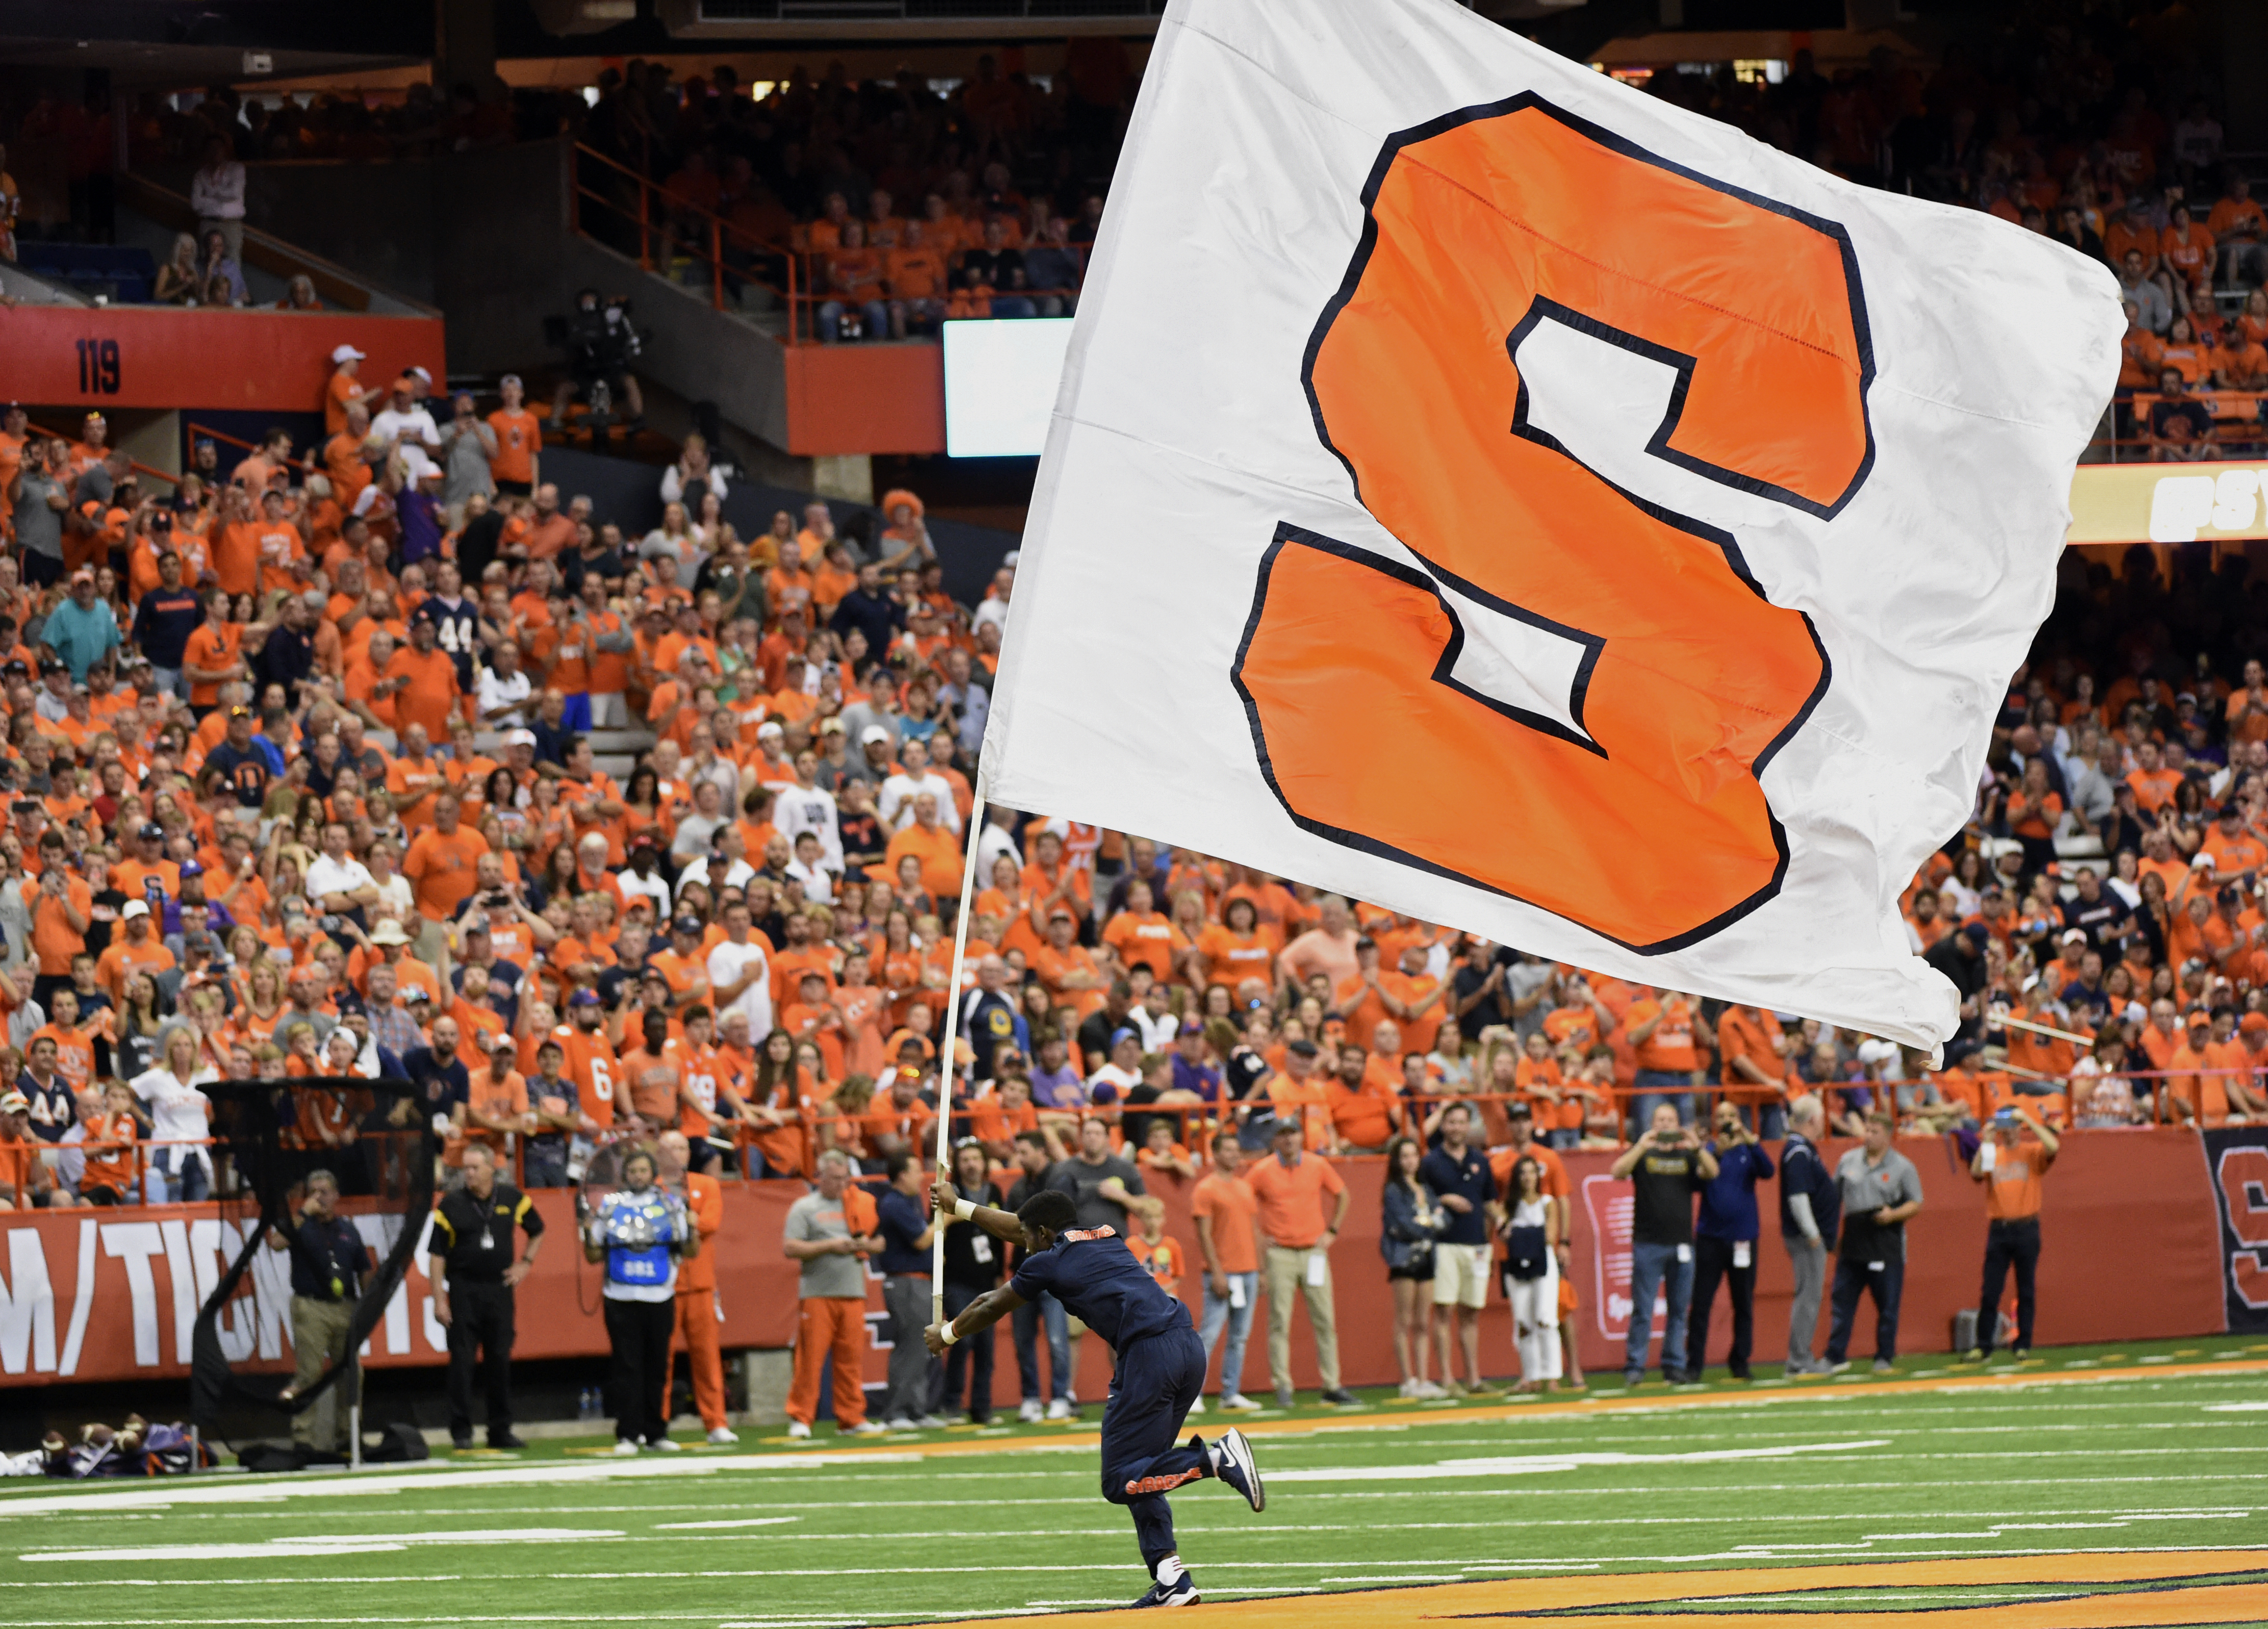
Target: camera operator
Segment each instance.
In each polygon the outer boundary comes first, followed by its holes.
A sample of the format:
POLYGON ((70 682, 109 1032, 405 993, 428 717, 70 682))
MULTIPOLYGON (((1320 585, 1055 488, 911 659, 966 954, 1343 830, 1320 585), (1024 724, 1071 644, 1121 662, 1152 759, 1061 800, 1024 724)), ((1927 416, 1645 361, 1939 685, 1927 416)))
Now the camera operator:
POLYGON ((1657 1286, 1666 1289, 1668 1319, 1661 1354, 1663 1375, 1671 1384, 1683 1384, 1688 1357, 1688 1316, 1694 1280, 1694 1198, 1719 1175, 1717 1157, 1681 1119, 1675 1101, 1663 1097, 1654 1102, 1648 1128, 1614 1161, 1612 1177, 1633 1181, 1630 1314, 1624 1368, 1626 1387, 1635 1389, 1644 1379, 1652 1330, 1652 1311, 1657 1286))
MULTIPOLYGON (((556 391, 553 423, 564 425, 569 402, 578 390, 590 402, 595 387, 602 383, 619 392, 631 424, 644 420, 642 392, 630 367, 642 350, 641 340, 630 320, 630 304, 627 296, 617 295, 602 302, 595 289, 586 288, 578 292, 576 311, 566 320, 564 341, 569 357, 569 377, 561 380, 556 391)), ((593 413, 600 410, 593 401, 593 413)))
POLYGON ((334 1363, 347 1363, 346 1372, 309 1407, 292 1416, 292 1437, 300 1448, 320 1453, 343 1453, 348 1445, 349 1410, 359 1397, 359 1367, 346 1344, 364 1278, 375 1270, 374 1257, 356 1227, 335 1211, 339 1184, 329 1169, 316 1168, 306 1173, 301 1201, 266 1236, 270 1250, 290 1254, 292 1337, 297 1367, 292 1382, 280 1396, 291 1401, 334 1363))

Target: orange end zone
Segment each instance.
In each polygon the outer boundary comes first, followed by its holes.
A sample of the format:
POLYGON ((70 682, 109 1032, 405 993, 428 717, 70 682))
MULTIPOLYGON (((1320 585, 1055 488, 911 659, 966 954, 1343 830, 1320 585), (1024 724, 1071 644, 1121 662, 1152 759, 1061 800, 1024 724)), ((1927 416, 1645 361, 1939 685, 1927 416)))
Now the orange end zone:
MULTIPOLYGON (((1500 1620, 1524 1629, 1723 1629, 1729 1616, 1744 1629, 1817 1629, 1827 1617, 1858 1613, 1855 1608, 1778 1611, 1737 1605, 1738 1596, 1781 1597, 1800 1591, 1997 1586, 2041 1586, 2059 1591, 2053 1598, 1967 1606, 1956 1603, 1908 1611, 1864 1611, 1867 1629, 2123 1629, 2144 1625, 2224 1625, 2258 1622, 2268 1607, 2268 1550, 2199 1550, 2171 1552, 2117 1552, 1523 1579, 1244 1600, 1204 1605, 1209 1622, 1233 1618, 1236 1629, 1378 1629, 1379 1625, 1462 1619, 1500 1620), (1695 1602, 1691 1613, 1658 1610, 1617 1615, 1599 1609, 1682 1602, 1695 1602)), ((1035 1621, 1024 1617, 961 1622, 954 1629, 1012 1629, 1035 1621)), ((1123 1613, 1079 1613, 1082 1623, 1116 1622, 1123 1613)))

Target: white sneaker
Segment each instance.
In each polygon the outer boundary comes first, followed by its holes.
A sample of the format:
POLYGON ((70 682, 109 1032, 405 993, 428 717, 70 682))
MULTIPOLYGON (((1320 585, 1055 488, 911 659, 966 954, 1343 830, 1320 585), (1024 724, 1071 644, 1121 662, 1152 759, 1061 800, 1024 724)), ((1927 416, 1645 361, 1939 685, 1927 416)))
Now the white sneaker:
POLYGON ((669 1452, 682 1452, 682 1445, 673 1439, 665 1436, 648 1442, 648 1447, 658 1451, 669 1452))
POLYGON ((849 1434, 865 1436, 884 1434, 887 1427, 882 1424, 870 1419, 860 1422, 850 1429, 849 1434))
POLYGON ((620 1456, 635 1456, 639 1451, 639 1444, 630 1439, 617 1438, 611 1451, 615 1455, 620 1456))
POLYGON ((917 1428, 914 1421, 902 1417, 894 1417, 882 1421, 882 1426, 884 1430, 892 1432, 910 1431, 917 1428))
POLYGON ((737 1434, 727 1427, 720 1426, 709 1431, 707 1437, 708 1443, 712 1446, 725 1446, 738 1443, 740 1440, 737 1434))
POLYGON ((1206 1407, 1204 1397, 1201 1396, 1194 1400, 1188 1412, 1190 1418, 1205 1414, 1206 1407))
POLYGON ((1019 1420, 1023 1423, 1037 1423, 1042 1419, 1043 1406, 1040 1400, 1033 1397, 1023 1400, 1019 1412, 1019 1420))
POLYGON ((1057 1398, 1049 1404, 1044 1418, 1049 1421, 1067 1420, 1072 1418, 1072 1408, 1071 1401, 1066 1398, 1057 1398))
POLYGON ((1415 1398, 1418 1394, 1416 1389, 1418 1382, 1412 1379, 1405 1378, 1399 1385, 1397 1396, 1406 1398, 1415 1398))
POLYGON ((925 1430, 944 1429, 947 1424, 946 1420, 932 1414, 925 1414, 913 1422, 915 1428, 925 1430))
POLYGON ((1226 1411, 1246 1412, 1258 1412, 1264 1406, 1240 1392, 1223 1397, 1220 1406, 1226 1411))
POLYGON ((813 1435, 811 1425, 799 1420, 790 1420, 786 1434, 790 1440, 798 1440, 809 1439, 813 1435))
POLYGON ((1422 1400, 1432 1400, 1444 1398, 1449 1395, 1441 1386, 1430 1381, 1421 1380, 1416 1382, 1418 1389, 1413 1395, 1422 1400))

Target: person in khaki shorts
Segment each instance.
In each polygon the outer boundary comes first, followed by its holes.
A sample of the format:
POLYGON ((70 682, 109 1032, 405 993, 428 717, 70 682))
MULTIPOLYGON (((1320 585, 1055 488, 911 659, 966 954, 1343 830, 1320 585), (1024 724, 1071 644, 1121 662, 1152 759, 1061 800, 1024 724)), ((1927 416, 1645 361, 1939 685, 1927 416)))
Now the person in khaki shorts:
POLYGON ((1440 1358, 1443 1386, 1450 1396, 1494 1395, 1482 1377, 1478 1339, 1479 1314, 1485 1306, 1492 1272, 1491 1207, 1496 1197, 1495 1179, 1486 1154, 1468 1141, 1474 1118, 1469 1104, 1451 1102, 1440 1118, 1441 1146, 1425 1157, 1418 1176, 1439 1198, 1451 1220, 1434 1243, 1435 1273, 1432 1287, 1434 1308, 1434 1333, 1440 1358), (1457 1379, 1456 1356, 1462 1350, 1467 1380, 1457 1379))
POLYGON ((1247 1180, 1260 1205, 1260 1227, 1269 1242, 1266 1268, 1270 1307, 1269 1352, 1279 1407, 1290 1407, 1294 1395, 1290 1378, 1290 1333, 1295 1292, 1305 1296, 1315 1343, 1324 1403, 1350 1406, 1359 1400, 1341 1386, 1329 1257, 1351 1201, 1338 1172, 1322 1157, 1305 1155, 1298 1119, 1280 1120, 1274 1131, 1273 1157, 1255 1163, 1247 1180), (1327 1221, 1323 1199, 1328 1193, 1336 1200, 1327 1221))

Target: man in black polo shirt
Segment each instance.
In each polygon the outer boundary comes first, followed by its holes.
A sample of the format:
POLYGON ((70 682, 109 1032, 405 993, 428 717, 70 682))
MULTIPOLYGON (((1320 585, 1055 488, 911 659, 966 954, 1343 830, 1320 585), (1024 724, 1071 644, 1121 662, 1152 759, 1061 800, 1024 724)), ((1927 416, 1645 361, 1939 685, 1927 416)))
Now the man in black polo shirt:
POLYGON ((495 1154, 485 1144, 471 1143, 464 1150, 463 1185, 447 1194, 434 1213, 427 1273, 434 1289, 435 1316, 448 1331, 450 1428, 453 1447, 460 1450, 473 1447, 471 1408, 475 1358, 484 1369, 489 1447, 514 1449, 526 1445, 511 1429, 510 1360, 515 1330, 515 1286, 526 1276, 540 1249, 544 1223, 528 1198, 497 1176, 495 1154), (512 1229, 523 1228, 529 1242, 519 1261, 512 1260, 512 1229))
POLYGON ((1632 1180, 1634 1191, 1631 1239, 1631 1304, 1625 1359, 1625 1384, 1633 1388, 1643 1382, 1651 1338, 1653 1306, 1657 1287, 1666 1287, 1668 1320, 1661 1359, 1665 1379, 1674 1385, 1686 1382, 1687 1319, 1694 1281, 1694 1198, 1719 1174, 1718 1161, 1692 1129, 1681 1124, 1675 1103, 1665 1101, 1655 1104, 1650 1126, 1610 1168, 1614 1178, 1632 1180))
POLYGON ((180 682, 188 638, 202 621, 202 607, 193 588, 183 584, 180 557, 169 549, 158 556, 161 586, 144 593, 135 612, 132 623, 134 641, 155 670, 158 693, 187 699, 189 691, 180 682))
POLYGON ((1436 1311, 1434 1328, 1444 1386, 1453 1397, 1485 1392, 1479 1361, 1479 1315, 1486 1301, 1491 1249, 1487 1208, 1494 1195, 1494 1180, 1485 1152, 1470 1145, 1471 1109, 1460 1102, 1444 1109, 1440 1125, 1441 1145, 1424 1158, 1418 1175, 1440 1198, 1450 1224, 1436 1241, 1432 1297, 1436 1311), (1454 1353, 1462 1345, 1469 1385, 1457 1379, 1454 1353))
MULTIPOLYGON (((374 1269, 371 1251, 353 1223, 335 1213, 339 1185, 330 1170, 317 1168, 307 1173, 301 1203, 267 1235, 270 1249, 290 1254, 296 1371, 292 1383, 280 1396, 288 1402, 310 1385, 331 1365, 350 1359, 348 1338, 365 1275, 374 1269)), ((358 1398, 358 1366, 350 1362, 337 1382, 292 1419, 292 1439, 301 1448, 317 1453, 344 1453, 350 1408, 358 1398)))

